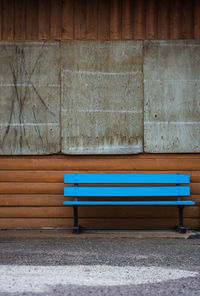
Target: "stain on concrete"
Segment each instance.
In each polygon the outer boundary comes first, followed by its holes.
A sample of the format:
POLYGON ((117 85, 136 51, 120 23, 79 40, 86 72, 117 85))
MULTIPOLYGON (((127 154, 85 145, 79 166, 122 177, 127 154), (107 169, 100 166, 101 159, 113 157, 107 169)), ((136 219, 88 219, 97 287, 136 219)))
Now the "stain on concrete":
POLYGON ((142 75, 143 51, 142 42, 129 42, 79 42, 61 43, 61 60, 62 74, 61 97, 62 152, 70 154, 104 154, 137 153, 142 152, 143 126, 142 122, 143 114, 142 108, 143 104, 142 75))
POLYGON ((59 43, 30 43, 1 43, 0 46, 0 140, 0 154, 8 155, 29 154, 48 154, 60 151, 60 67, 59 63, 60 59, 59 43))
POLYGON ((144 60, 144 148, 145 152, 160 153, 193 152, 200 152, 200 41, 172 41, 145 41, 144 60))

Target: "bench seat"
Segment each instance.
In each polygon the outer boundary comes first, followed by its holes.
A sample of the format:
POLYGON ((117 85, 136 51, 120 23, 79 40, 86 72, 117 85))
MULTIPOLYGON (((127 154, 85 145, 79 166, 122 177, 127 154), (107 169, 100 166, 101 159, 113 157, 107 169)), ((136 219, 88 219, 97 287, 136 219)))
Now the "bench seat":
POLYGON ((88 205, 92 205, 96 206, 101 205, 195 205, 195 202, 191 201, 139 201, 141 202, 135 201, 96 201, 65 201, 64 200, 63 205, 83 205, 81 206, 88 205))

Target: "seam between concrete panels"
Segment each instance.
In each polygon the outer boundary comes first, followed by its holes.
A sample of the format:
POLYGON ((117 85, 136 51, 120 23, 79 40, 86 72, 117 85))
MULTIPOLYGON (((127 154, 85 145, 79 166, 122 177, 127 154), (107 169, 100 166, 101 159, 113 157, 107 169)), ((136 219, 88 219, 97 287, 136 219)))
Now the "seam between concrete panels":
POLYGON ((142 98, 141 96, 142 104, 142 135, 143 133, 142 138, 142 149, 143 151, 141 152, 145 152, 144 141, 144 41, 142 41, 142 98))

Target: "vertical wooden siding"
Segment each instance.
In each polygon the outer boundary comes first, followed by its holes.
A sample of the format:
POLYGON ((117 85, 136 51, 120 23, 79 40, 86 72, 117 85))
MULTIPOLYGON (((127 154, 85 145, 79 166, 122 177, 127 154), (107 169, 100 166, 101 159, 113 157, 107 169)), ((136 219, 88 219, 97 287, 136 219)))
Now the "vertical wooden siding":
MULTIPOLYGON (((184 216, 185 225, 189 228, 200 228, 200 155, 184 154, 180 155, 174 154, 166 155, 168 154, 142 154, 140 155, 118 156, 68 156, 60 155, 56 156, 20 157, 0 157, 0 228, 31 228, 52 227, 71 228, 73 223, 73 212, 72 207, 63 207, 62 202, 64 201, 63 192, 63 181, 64 173, 75 172, 91 172, 96 173, 100 172, 131 173, 171 173, 180 172, 191 175, 191 199, 196 202, 196 206, 186 207, 184 216)), ((176 207, 106 207, 80 207, 80 225, 88 228, 101 229, 163 229, 172 228, 178 221, 178 211, 176 207)))
POLYGON ((200 39, 200 0, 91 0, 0 0, 0 40, 4 41, 57 40, 65 41, 66 40, 132 40, 155 39, 200 39))

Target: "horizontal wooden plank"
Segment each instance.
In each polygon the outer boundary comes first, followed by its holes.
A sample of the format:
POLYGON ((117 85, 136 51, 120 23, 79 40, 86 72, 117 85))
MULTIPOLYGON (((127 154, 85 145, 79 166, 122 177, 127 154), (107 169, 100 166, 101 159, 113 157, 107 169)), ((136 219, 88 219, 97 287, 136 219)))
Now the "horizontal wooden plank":
MULTIPOLYGON (((8 171, 4 170, 0 171, 0 182, 32 182, 63 183, 64 181, 64 174, 75 173, 91 173, 95 174, 96 173, 100 173, 113 174, 113 172, 114 171, 85 171, 79 171, 81 170, 75 171, 76 170, 66 171, 28 171, 12 170, 8 171)), ((145 174, 171 174, 173 173, 186 174, 190 175, 190 179, 192 183, 200 183, 200 171, 141 171, 138 173, 145 174)), ((133 169, 130 173, 130 171, 115 171, 114 173, 117 174, 125 174, 132 173, 137 175, 138 171, 133 171, 133 169)))
MULTIPOLYGON (((53 206, 62 206, 62 204, 65 200, 73 200, 73 198, 69 198, 69 197, 66 199, 62 194, 58 195, 48 194, 1 194, 0 197, 0 206, 53 206)), ((200 205, 200 195, 193 195, 189 198, 181 198, 181 200, 191 200, 195 202, 196 204, 200 205)), ((112 201, 115 200, 124 200, 124 198, 109 197, 111 198, 108 199, 112 201)), ((157 197, 156 200, 158 201, 162 200, 161 201, 165 199, 164 197, 157 197)), ((149 196, 148 201, 152 201, 155 200, 154 197, 150 197, 149 196)), ((103 200, 100 198, 93 198, 93 200, 103 200)), ((146 200, 146 198, 140 198, 141 201, 146 200)), ((135 200, 135 198, 129 198, 130 201, 135 200)), ((169 200, 176 200, 176 198, 172 198, 169 200)))
POLYGON ((117 157, 111 156, 97 157, 93 156, 71 157, 60 157, 52 158, 47 156, 46 158, 34 157, 30 158, 30 157, 25 158, 17 157, 0 157, 0 170, 67 170, 93 170, 97 171, 106 170, 110 170, 114 171, 119 170, 136 170, 140 171, 149 170, 155 170, 159 171, 168 170, 176 171, 178 170, 199 171, 200 163, 200 156, 196 158, 183 158, 180 162, 179 158, 151 158, 138 158, 133 156, 131 157, 117 157))
POLYGON ((52 159, 76 159, 74 158, 82 159, 80 158, 86 159, 90 158, 105 159, 109 158, 116 159, 128 158, 143 159, 169 159, 167 158, 174 159, 199 159, 200 157, 200 153, 141 153, 132 155, 131 154, 125 155, 74 155, 76 156, 70 155, 59 154, 55 155, 32 155, 26 156, 24 155, 0 156, 0 159, 21 159, 19 160, 26 159, 24 160, 30 159, 34 160, 35 159, 47 159, 45 158, 52 159))
MULTIPOLYGON (((118 219, 120 218, 114 219, 85 219, 81 218, 79 222, 82 227, 89 229, 136 229, 140 230, 145 229, 172 229, 178 223, 177 219, 118 219)), ((59 228, 68 229, 73 227, 73 219, 65 218, 54 219, 54 218, 49 219, 49 218, 38 219, 32 218, 0 218, 0 229, 6 229, 21 228, 26 229, 30 228, 34 229, 41 228, 59 228)), ((196 229, 200 227, 200 223, 199 219, 192 218, 187 218, 183 220, 185 227, 191 229, 196 229)))
POLYGON ((62 204, 66 198, 61 194, 60 195, 46 194, 0 194, 0 206, 48 206, 62 206, 62 204))
MULTIPOLYGON (((125 207, 117 206, 114 207, 110 206, 93 206, 92 208, 89 206, 85 206, 83 207, 79 207, 79 217, 82 218, 145 218, 178 218, 178 208, 175 206, 157 206, 156 208, 153 206, 123 206, 125 207)), ((70 206, 61 206, 59 207, 0 207, 0 217, 3 218, 73 218, 73 208, 70 206)), ((199 218, 200 207, 191 206, 187 206, 184 210, 184 218, 199 218)))
POLYGON ((200 183, 192 183, 191 186, 191 194, 199 194, 200 192, 200 183))
POLYGON ((23 194, 63 194, 64 190, 64 185, 60 183, 36 183, 38 184, 30 183, 6 183, 2 182, 0 188, 0 193, 23 194))
MULTIPOLYGON (((60 183, 36 183, 38 184, 32 183, 23 183, 1 182, 0 190, 0 194, 4 194, 8 193, 13 194, 52 194, 63 194, 64 192, 64 184, 60 183)), ((192 183, 191 186, 191 194, 200 194, 200 183, 192 183)))

